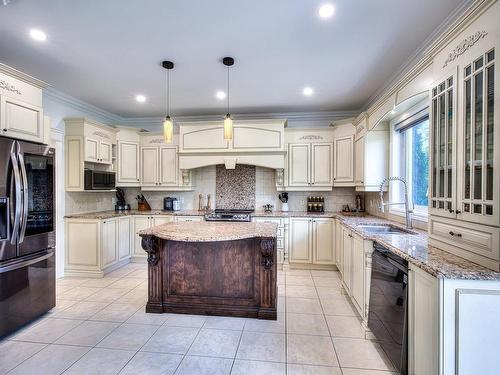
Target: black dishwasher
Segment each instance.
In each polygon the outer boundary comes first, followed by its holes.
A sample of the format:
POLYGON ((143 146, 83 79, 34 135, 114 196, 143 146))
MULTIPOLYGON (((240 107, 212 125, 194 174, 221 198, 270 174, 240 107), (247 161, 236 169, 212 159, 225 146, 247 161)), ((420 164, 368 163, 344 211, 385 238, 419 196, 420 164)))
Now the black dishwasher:
POLYGON ((408 315, 407 311, 408 277, 408 262, 375 242, 372 258, 371 287, 370 294, 368 326, 399 373, 404 375, 408 374, 408 315))

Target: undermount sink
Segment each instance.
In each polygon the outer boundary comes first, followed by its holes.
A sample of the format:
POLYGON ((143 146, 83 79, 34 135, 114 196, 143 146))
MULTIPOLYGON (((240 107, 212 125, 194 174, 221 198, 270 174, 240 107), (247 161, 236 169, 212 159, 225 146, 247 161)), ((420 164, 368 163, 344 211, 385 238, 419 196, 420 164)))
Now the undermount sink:
POLYGON ((415 234, 417 233, 392 225, 374 225, 362 224, 357 227, 368 233, 377 234, 415 234))

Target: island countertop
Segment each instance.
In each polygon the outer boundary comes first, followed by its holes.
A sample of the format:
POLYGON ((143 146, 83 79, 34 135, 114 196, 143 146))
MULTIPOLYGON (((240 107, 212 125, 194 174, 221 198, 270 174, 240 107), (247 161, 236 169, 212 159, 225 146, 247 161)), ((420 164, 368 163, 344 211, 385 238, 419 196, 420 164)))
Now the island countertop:
POLYGON ((277 233, 278 225, 273 223, 249 222, 206 222, 177 222, 168 223, 140 231, 137 233, 142 236, 154 236, 164 240, 187 242, 214 242, 238 240, 252 238, 277 238, 277 233))

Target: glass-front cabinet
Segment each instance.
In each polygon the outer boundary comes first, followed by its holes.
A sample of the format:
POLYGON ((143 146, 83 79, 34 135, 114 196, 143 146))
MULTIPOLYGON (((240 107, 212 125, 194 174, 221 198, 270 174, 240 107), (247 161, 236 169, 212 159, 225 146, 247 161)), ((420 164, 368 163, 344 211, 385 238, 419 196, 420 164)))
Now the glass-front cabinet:
POLYGON ((456 156, 457 118, 456 87, 457 77, 456 70, 434 84, 431 89, 430 128, 430 136, 431 158, 430 163, 429 208, 429 212, 440 216, 451 217, 456 217, 456 156))
POLYGON ((459 141, 460 148, 459 161, 460 168, 458 181, 459 191, 457 202, 458 218, 477 223, 499 226, 500 222, 499 217, 500 204, 499 185, 499 135, 500 129, 495 128, 495 108, 498 104, 495 100, 495 49, 491 49, 467 65, 462 68, 463 104, 463 110, 459 141))

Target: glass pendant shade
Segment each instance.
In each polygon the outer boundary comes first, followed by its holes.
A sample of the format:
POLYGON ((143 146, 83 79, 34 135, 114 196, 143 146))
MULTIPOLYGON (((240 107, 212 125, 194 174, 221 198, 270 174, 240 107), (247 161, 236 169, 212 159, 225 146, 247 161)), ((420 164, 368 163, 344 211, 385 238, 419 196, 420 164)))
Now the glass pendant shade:
POLYGON ((227 140, 231 140, 233 137, 233 122, 231 117, 229 113, 225 116, 224 121, 224 139, 227 140))
POLYGON ((165 143, 171 143, 173 139, 173 122, 170 117, 171 116, 167 116, 164 121, 163 124, 163 131, 164 139, 165 143))

